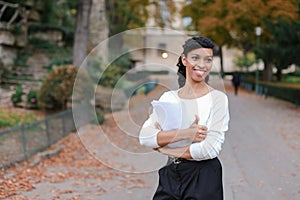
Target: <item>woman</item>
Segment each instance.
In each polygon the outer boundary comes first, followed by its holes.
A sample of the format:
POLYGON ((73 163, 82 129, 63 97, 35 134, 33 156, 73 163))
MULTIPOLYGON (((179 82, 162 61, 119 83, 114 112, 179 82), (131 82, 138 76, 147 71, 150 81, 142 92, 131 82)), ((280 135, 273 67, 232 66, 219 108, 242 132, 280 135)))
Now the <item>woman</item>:
POLYGON ((206 200, 223 200, 222 167, 217 157, 221 149, 221 146, 224 141, 224 134, 228 129, 229 117, 227 96, 223 93, 209 86, 205 81, 212 67, 213 59, 213 52, 214 44, 210 39, 202 37, 194 37, 187 40, 183 46, 183 52, 178 61, 178 80, 180 88, 178 90, 165 92, 158 101, 174 103, 180 105, 182 112, 180 128, 176 130, 162 130, 158 124, 158 118, 155 109, 142 126, 139 138, 142 145, 149 146, 163 154, 169 155, 170 162, 165 166, 159 170, 159 184, 153 200, 181 200, 185 199, 206 200))

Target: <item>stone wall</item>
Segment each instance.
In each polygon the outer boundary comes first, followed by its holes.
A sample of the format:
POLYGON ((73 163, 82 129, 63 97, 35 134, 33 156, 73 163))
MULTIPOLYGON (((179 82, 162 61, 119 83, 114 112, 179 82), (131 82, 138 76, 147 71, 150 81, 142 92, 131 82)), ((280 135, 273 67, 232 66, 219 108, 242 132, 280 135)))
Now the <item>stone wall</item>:
MULTIPOLYGON (((15 60, 20 52, 26 48, 28 48, 28 40, 33 38, 47 41, 48 42, 56 44, 61 47, 64 46, 64 35, 63 30, 52 28, 44 28, 39 30, 35 29, 34 31, 28 31, 28 27, 31 25, 39 25, 41 18, 40 13, 44 12, 42 6, 35 4, 33 0, 26 0, 26 9, 24 8, 22 14, 23 19, 8 25, 7 22, 1 21, 1 15, 0 18, 0 83, 4 82, 3 75, 4 70, 9 71, 13 70, 15 60), (19 27, 16 31, 15 27, 19 27)), ((93 4, 90 16, 89 36, 88 51, 95 57, 106 61, 108 56, 107 44, 105 41, 108 36, 108 26, 105 11, 105 0, 93 0, 93 4)), ((40 52, 33 52, 33 55, 30 56, 26 64, 30 67, 25 73, 33 73, 33 79, 37 78, 40 79, 45 74, 42 68, 48 65, 51 58, 45 58, 48 56, 40 52)), ((17 4, 9 4, 15 8, 19 9, 17 4)), ((22 74, 24 70, 20 68, 17 74, 22 74)), ((0 2, 0 8, 1 6, 1 0, 0 2)))

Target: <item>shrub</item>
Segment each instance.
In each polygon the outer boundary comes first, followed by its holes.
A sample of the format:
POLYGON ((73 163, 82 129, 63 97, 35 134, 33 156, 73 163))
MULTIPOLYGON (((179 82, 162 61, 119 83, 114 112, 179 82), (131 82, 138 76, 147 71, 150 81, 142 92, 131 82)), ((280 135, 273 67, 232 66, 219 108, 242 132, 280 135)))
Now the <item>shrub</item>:
POLYGON ((104 115, 102 111, 96 109, 96 111, 95 115, 96 113, 95 120, 93 123, 97 125, 99 125, 103 124, 104 120, 104 115))
POLYGON ((53 110, 66 109, 68 100, 72 97, 78 103, 88 100, 90 104, 90 100, 94 97, 94 89, 89 76, 87 72, 81 68, 80 72, 78 68, 72 65, 65 65, 53 68, 53 71, 48 75, 44 81, 40 90, 37 95, 38 104, 40 108, 44 109, 53 110), (76 80, 76 88, 73 88, 75 80, 76 80))
POLYGON ((98 83, 100 85, 107 87, 113 88, 115 85, 124 74, 132 67, 131 56, 130 54, 124 54, 115 60, 104 70, 98 83))
POLYGON ((113 88, 119 80, 123 75, 125 73, 122 69, 122 68, 118 66, 114 66, 110 65, 103 73, 99 81, 99 85, 101 85, 107 87, 113 88))
POLYGON ((20 102, 21 102, 21 97, 24 93, 22 87, 19 85, 13 87, 14 92, 12 96, 11 95, 11 100, 14 105, 15 105, 20 102))
POLYGON ((54 68, 52 72, 48 75, 44 81, 40 90, 37 95, 38 103, 39 107, 43 109, 65 109, 67 104, 68 99, 70 98, 72 94, 74 81, 75 81, 78 70, 78 68, 74 66, 70 65, 65 65, 67 66, 61 66, 54 68))
POLYGON ((22 96, 25 95, 27 96, 26 101, 27 99, 27 103, 29 103, 35 106, 37 106, 37 91, 30 89, 25 89, 20 85, 18 85, 11 88, 13 91, 14 92, 11 97, 11 101, 13 104, 15 106, 22 101, 22 96))
POLYGON ((35 105, 39 104, 37 102, 37 91, 33 90, 30 90, 28 94, 27 95, 27 102, 31 103, 31 104, 35 105))

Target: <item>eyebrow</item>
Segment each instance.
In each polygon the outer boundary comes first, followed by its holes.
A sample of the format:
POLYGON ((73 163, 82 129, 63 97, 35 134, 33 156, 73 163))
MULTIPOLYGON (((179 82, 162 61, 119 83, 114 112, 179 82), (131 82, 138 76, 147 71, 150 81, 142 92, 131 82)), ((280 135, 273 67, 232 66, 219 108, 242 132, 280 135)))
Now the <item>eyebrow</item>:
MULTIPOLYGON (((190 56, 197 56, 201 57, 201 55, 197 54, 193 54, 190 56)), ((213 55, 205 55, 207 56, 203 56, 206 57, 213 57, 213 55)))

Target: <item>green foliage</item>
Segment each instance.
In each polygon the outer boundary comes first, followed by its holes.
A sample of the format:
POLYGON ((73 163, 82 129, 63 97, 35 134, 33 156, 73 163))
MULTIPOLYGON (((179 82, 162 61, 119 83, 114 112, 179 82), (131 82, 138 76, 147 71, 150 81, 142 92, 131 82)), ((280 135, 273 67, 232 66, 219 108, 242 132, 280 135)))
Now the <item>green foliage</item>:
POLYGON ((27 50, 23 50, 22 52, 21 50, 17 57, 14 61, 15 68, 16 67, 26 67, 24 68, 30 67, 27 64, 27 62, 28 58, 32 55, 32 51, 27 50))
POLYGON ((255 35, 254 30, 256 26, 261 26, 263 29, 262 42, 272 35, 272 31, 264 26, 264 19, 268 19, 275 23, 280 15, 286 21, 290 21, 297 18, 297 7, 293 1, 281 0, 272 1, 258 0, 245 0, 241 1, 233 0, 192 0, 184 7, 182 12, 184 16, 192 18, 192 25, 205 36, 210 37, 219 45, 232 45, 240 48, 245 52, 252 51, 255 44, 255 35))
POLYGON ((37 91, 32 89, 23 89, 21 85, 17 85, 13 87, 12 86, 13 93, 11 97, 11 102, 15 105, 23 100, 20 98, 24 95, 26 95, 27 102, 33 105, 37 105, 37 91))
POLYGON ((156 24, 162 27, 168 25, 172 21, 174 14, 177 10, 174 1, 169 1, 147 0, 140 1, 134 0, 105 0, 107 17, 108 19, 109 31, 109 35, 111 36, 129 29, 146 26, 145 25, 150 15, 153 17, 156 24), (148 6, 152 6, 152 13, 149 13, 148 6))
POLYGON ((125 54, 119 57, 112 62, 111 65, 116 65, 121 67, 125 70, 123 71, 127 71, 130 68, 132 64, 131 60, 131 56, 128 52, 127 54, 125 54))
POLYGON ((122 68, 123 67, 111 65, 106 68, 106 69, 103 73, 99 81, 99 84, 103 86, 113 88, 125 72, 124 71, 122 68))
POLYGON ((103 112, 96 109, 96 114, 95 118, 96 116, 94 123, 94 124, 99 125, 103 124, 104 120, 104 116, 103 112))
POLYGON ((14 92, 11 97, 11 100, 14 105, 15 105, 20 102, 21 102, 21 97, 24 93, 22 87, 19 85, 15 86, 14 85, 13 91, 14 89, 14 92))
POLYGON ((281 82, 281 71, 288 68, 292 64, 300 65, 300 61, 298 49, 300 49, 300 34, 299 36, 300 23, 296 22, 288 23, 282 19, 279 19, 277 23, 273 23, 269 21, 265 21, 268 27, 272 32, 272 37, 270 41, 258 50, 256 50, 256 54, 265 61, 270 63, 274 65, 277 69, 277 80, 281 82))
POLYGON ((62 53, 61 51, 65 51, 63 49, 56 44, 53 43, 46 40, 35 38, 30 38, 32 39, 28 39, 30 40, 28 41, 31 46, 35 48, 44 51, 42 52, 53 53, 57 53, 55 52, 60 51, 62 53))
POLYGON ((128 28, 133 28, 140 27, 144 26, 147 18, 148 17, 148 13, 146 7, 150 3, 149 0, 141 1, 135 1, 129 0, 131 1, 123 0, 105 0, 107 15, 108 19, 109 31, 110 36, 114 35, 121 32, 130 29, 128 28))
POLYGON ((71 11, 77 7, 79 0, 67 0, 61 1, 43 0, 39 0, 40 2, 43 6, 46 11, 46 12, 41 13, 42 24, 43 23, 56 25, 64 27, 68 29, 74 29, 75 20, 75 14, 71 11))
POLYGON ((296 84, 300 84, 300 76, 293 76, 288 74, 283 76, 283 81, 287 83, 296 84))
POLYGON ((99 84, 103 86, 113 88, 120 79, 130 68, 132 64, 131 59, 130 61, 131 57, 130 54, 124 54, 112 62, 108 67, 104 66, 105 67, 107 67, 105 69, 100 72, 102 72, 101 77, 98 83, 99 84))
POLYGON ((27 102, 31 103, 32 104, 37 105, 38 104, 37 101, 37 94, 38 92, 34 90, 30 90, 28 94, 27 95, 27 102))
POLYGON ((13 112, 10 110, 3 110, 5 111, 0 111, 0 128, 12 127, 13 126, 24 124, 28 124, 36 120, 37 118, 37 116, 33 113, 26 113, 28 114, 17 112, 13 112))
MULTIPOLYGON (((51 71, 53 66, 67 65, 72 63, 71 54, 71 52, 69 48, 67 47, 61 47, 54 43, 49 41, 36 38, 31 38, 30 40, 29 38, 29 43, 34 50, 45 53, 46 54, 51 58, 50 62, 48 66, 44 66, 44 68, 49 70, 50 71, 51 71)), ((17 59, 21 61, 22 61, 22 57, 21 59, 17 59)))
POLYGON ((87 72, 90 77, 92 82, 97 84, 98 81, 101 76, 103 71, 104 63, 102 59, 90 57, 89 58, 87 62, 87 66, 86 68, 87 72))
POLYGON ((247 54, 236 57, 235 61, 235 65, 241 68, 245 67, 247 69, 251 66, 256 62, 255 55, 254 53, 247 53, 247 54))
POLYGON ((77 75, 78 69, 77 67, 70 65, 66 65, 68 66, 62 66, 54 68, 52 72, 48 75, 44 81, 40 90, 37 97, 39 107, 43 109, 65 109, 67 104, 68 99, 71 97, 73 89, 73 85, 77 75))

